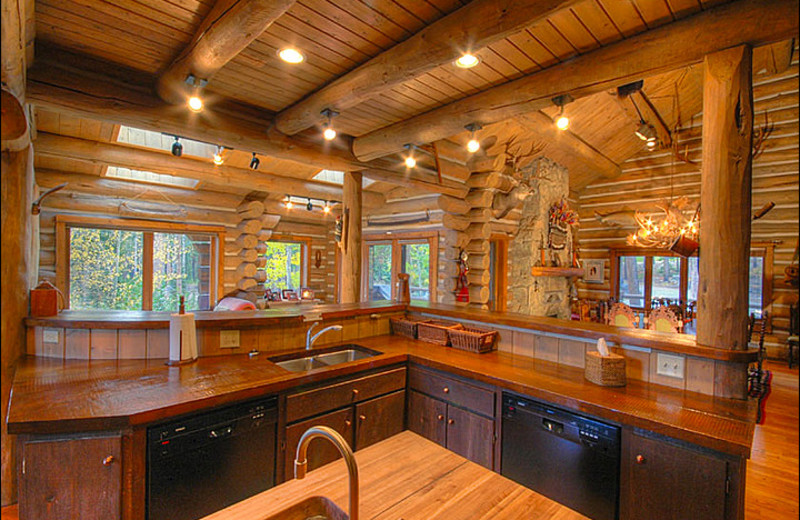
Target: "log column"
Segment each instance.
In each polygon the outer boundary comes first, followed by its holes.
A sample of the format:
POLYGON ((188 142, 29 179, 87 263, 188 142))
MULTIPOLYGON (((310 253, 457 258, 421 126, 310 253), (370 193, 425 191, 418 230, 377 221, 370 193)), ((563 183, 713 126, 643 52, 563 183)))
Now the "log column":
MULTIPOLYGON (((751 221, 752 141, 753 112, 752 107, 752 49, 748 46, 741 46, 705 56, 704 75, 701 188, 701 215, 697 339, 699 345, 738 350, 747 349, 748 285, 751 221)), ((727 364, 716 362, 714 378, 714 395, 746 399, 746 364, 727 364)))
POLYGON ((362 172, 346 172, 344 177, 343 190, 343 215, 348 215, 346 221, 347 229, 343 231, 343 250, 341 267, 340 298, 340 303, 352 303, 360 301, 361 282, 362 212, 362 172))

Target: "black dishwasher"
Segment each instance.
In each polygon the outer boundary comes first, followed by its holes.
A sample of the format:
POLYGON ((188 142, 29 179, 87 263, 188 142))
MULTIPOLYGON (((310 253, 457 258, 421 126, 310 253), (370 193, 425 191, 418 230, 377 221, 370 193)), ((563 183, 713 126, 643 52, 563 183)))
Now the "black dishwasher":
POLYGON ((148 428, 147 459, 147 520, 195 520, 274 486, 277 421, 277 398, 271 397, 246 402, 186 417, 148 428))
POLYGON ((501 474, 594 520, 616 520, 618 512, 620 449, 620 427, 607 424, 538 402, 508 394, 503 394, 501 474))

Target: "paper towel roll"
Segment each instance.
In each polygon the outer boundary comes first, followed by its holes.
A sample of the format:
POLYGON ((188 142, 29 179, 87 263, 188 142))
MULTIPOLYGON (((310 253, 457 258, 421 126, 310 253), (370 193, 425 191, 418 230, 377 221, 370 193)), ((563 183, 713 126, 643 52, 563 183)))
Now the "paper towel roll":
POLYGON ((608 357, 610 353, 606 342, 604 338, 599 338, 597 341, 597 350, 601 356, 606 357, 608 357))
POLYGON ((184 362, 193 360, 198 357, 197 351, 196 330, 194 316, 193 312, 183 314, 170 314, 170 328, 169 355, 170 363, 184 362))

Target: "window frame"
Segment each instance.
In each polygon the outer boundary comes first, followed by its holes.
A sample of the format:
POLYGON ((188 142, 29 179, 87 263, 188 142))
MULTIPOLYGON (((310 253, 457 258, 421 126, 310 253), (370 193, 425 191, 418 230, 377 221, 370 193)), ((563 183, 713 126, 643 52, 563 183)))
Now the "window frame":
POLYGON ((405 232, 401 233, 389 232, 371 233, 362 235, 362 252, 361 301, 368 301, 369 265, 369 245, 391 244, 392 248, 391 269, 391 300, 397 300, 397 284, 402 258, 401 245, 412 243, 420 244, 427 242, 429 246, 429 301, 436 302, 438 298, 438 232, 405 232))
MULTIPOLYGON (((300 277, 300 287, 297 289, 308 287, 310 268, 312 239, 309 237, 285 234, 273 234, 267 242, 297 243, 302 245, 300 263, 301 268, 300 277)), ((261 283, 267 288, 266 282, 261 283)))
POLYGON ((219 226, 164 222, 130 219, 56 215, 55 220, 56 242, 56 285, 64 296, 65 309, 70 309, 69 285, 70 263, 70 228, 86 228, 143 232, 142 269, 142 311, 151 311, 153 294, 153 233, 187 234, 192 233, 201 233, 211 236, 211 242, 209 284, 209 310, 213 309, 223 293, 223 283, 222 274, 224 269, 222 247, 225 238, 226 228, 219 226))
MULTIPOLYGON (((671 251, 660 248, 611 248, 610 284, 609 295, 619 302, 620 266, 620 257, 631 256, 645 256, 645 307, 632 307, 633 309, 648 312, 652 309, 652 285, 653 257, 678 257, 680 261, 680 274, 679 299, 687 303, 688 285, 688 259, 671 251)), ((775 242, 751 242, 750 257, 763 257, 762 286, 762 299, 761 306, 762 312, 766 310, 772 300, 774 266, 773 265, 775 242)), ((699 252, 691 256, 699 259, 699 252)))

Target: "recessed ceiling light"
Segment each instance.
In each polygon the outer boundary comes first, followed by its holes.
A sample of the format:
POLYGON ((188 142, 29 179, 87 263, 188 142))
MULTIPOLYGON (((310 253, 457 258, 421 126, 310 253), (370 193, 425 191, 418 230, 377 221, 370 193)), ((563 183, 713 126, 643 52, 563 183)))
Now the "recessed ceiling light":
POLYGON ((278 56, 285 62, 292 64, 298 64, 304 61, 305 57, 303 53, 296 49, 289 47, 282 49, 278 52, 278 56))
POLYGON ((460 68, 471 68, 479 64, 480 60, 477 56, 467 53, 465 53, 459 58, 455 62, 456 66, 460 68))
POLYGON ((194 95, 188 98, 188 108, 194 112, 198 112, 202 111, 204 105, 202 99, 198 95, 194 95))

